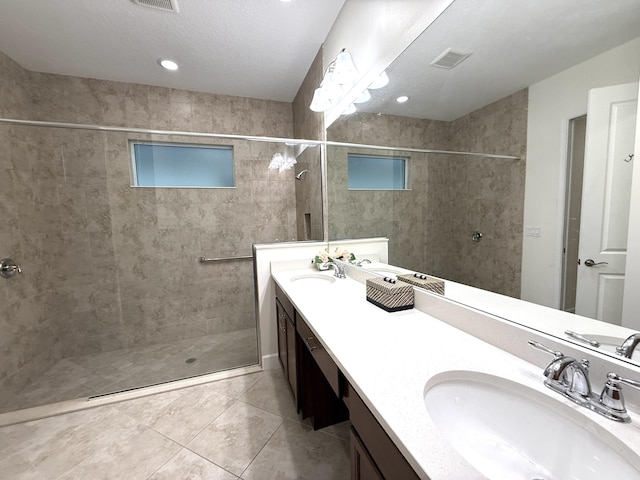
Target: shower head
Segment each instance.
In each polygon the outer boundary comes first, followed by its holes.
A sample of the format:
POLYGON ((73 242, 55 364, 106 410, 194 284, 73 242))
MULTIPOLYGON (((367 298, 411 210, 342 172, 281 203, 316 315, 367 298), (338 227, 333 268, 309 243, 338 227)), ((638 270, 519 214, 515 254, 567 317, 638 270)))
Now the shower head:
POLYGON ((296 180, 301 180, 303 174, 308 173, 308 170, 304 169, 306 170, 303 170, 295 176, 296 180))

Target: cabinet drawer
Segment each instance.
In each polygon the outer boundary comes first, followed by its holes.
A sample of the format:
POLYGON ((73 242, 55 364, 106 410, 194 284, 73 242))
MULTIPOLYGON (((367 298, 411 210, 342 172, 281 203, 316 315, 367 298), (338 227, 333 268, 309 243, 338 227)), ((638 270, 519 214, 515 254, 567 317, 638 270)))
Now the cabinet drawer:
POLYGON ((340 398, 341 394, 340 389, 340 373, 338 368, 330 356, 305 322, 303 318, 298 317, 296 324, 296 328, 304 344, 304 348, 308 349, 314 359, 336 395, 340 398))
POLYGON ((280 302, 285 311, 289 316, 291 320, 295 322, 295 316, 294 314, 295 310, 293 305, 287 296, 278 285, 278 284, 274 282, 276 294, 276 297, 280 302))

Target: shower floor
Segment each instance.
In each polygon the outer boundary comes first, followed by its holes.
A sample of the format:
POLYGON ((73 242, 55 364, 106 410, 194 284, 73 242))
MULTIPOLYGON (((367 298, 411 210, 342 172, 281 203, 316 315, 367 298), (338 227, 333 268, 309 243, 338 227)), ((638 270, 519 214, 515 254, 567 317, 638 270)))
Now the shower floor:
POLYGON ((258 363, 256 328, 251 328, 231 332, 141 347, 130 348, 107 352, 66 358, 61 360, 21 392, 0 404, 0 413, 38 406, 73 399, 125 390, 258 363))

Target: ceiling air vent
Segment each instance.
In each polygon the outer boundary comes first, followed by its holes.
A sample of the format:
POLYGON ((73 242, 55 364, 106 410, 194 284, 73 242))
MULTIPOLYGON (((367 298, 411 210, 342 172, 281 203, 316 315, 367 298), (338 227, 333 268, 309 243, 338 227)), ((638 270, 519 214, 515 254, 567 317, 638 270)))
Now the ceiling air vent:
POLYGON ((177 0, 133 0, 133 2, 139 5, 157 9, 178 13, 179 11, 178 7, 177 0))
POLYGON ((452 69, 458 65, 472 54, 453 50, 452 48, 448 48, 434 60, 431 63, 431 65, 436 67, 448 69, 452 69))

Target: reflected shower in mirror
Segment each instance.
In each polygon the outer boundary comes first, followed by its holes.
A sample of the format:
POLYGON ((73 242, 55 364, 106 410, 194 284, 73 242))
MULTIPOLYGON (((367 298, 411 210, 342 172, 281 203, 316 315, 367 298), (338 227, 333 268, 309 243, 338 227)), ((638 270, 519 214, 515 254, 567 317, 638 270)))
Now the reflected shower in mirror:
MULTIPOLYGON (((598 0, 557 2, 546 0, 527 5, 490 1, 457 0, 387 69, 390 85, 373 93, 372 101, 358 105, 358 113, 337 119, 327 130, 328 141, 390 146, 389 153, 410 149, 432 149, 507 155, 521 158, 516 160, 436 154, 414 154, 410 173, 417 181, 409 192, 351 192, 339 180, 344 173, 344 146, 328 154, 329 198, 329 237, 333 239, 351 235, 349 223, 363 223, 365 235, 388 235, 391 263, 554 308, 561 308, 563 262, 575 268, 578 258, 563 257, 563 232, 570 120, 587 115, 589 92, 596 88, 637 82, 640 75, 640 39, 637 26, 640 22, 640 3, 634 0, 619 0, 605 5, 598 0), (449 48, 472 54, 452 70, 434 67, 431 62, 449 48), (471 241, 475 230, 483 234, 481 242, 471 241), (404 94, 410 99, 401 105, 394 100, 404 94), (421 195, 414 191, 422 181, 425 186, 421 195)), ((625 337, 628 330, 611 326, 611 338, 625 337)), ((551 334, 570 341, 562 330, 551 334)), ((620 319, 603 319, 615 323, 620 319)))

